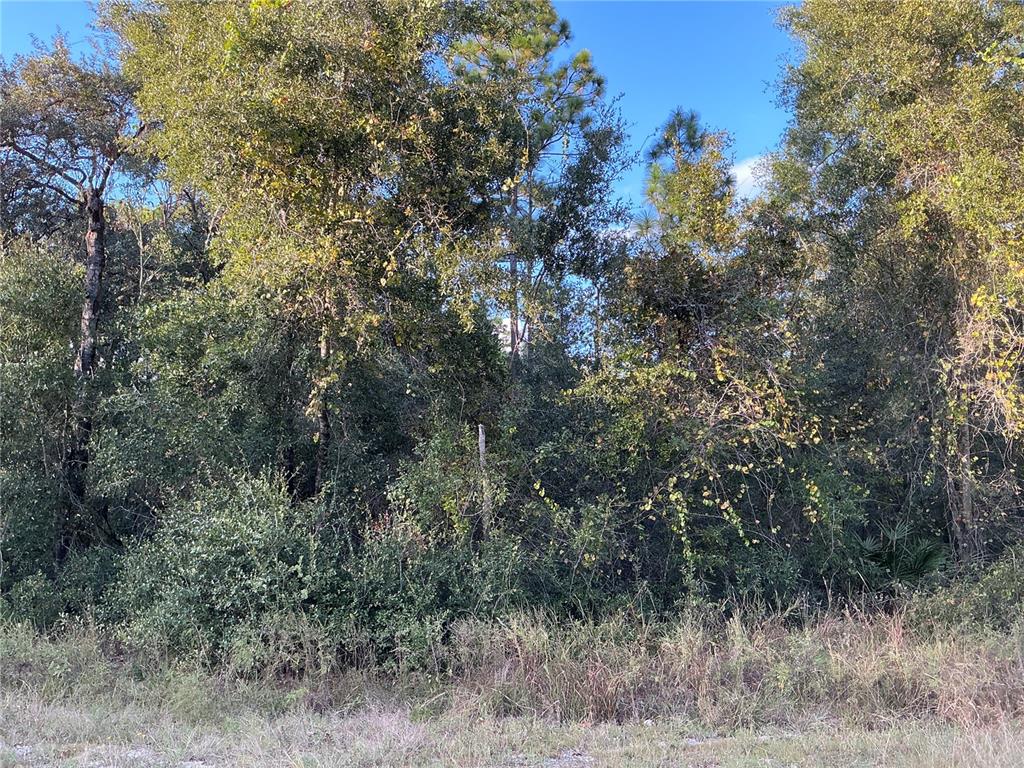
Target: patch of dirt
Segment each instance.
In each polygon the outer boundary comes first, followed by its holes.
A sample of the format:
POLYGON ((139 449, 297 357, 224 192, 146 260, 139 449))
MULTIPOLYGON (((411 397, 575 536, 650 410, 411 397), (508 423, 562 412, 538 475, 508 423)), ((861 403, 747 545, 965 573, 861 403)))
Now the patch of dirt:
POLYGON ((565 750, 555 757, 547 759, 542 765, 546 768, 585 768, 594 764, 594 758, 580 751, 574 750, 565 750))

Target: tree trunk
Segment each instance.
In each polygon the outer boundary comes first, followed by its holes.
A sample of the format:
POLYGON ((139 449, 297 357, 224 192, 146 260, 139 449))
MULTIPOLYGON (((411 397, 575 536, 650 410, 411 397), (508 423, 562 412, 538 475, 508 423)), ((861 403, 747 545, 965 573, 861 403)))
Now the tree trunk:
POLYGON ((303 490, 296 455, 295 445, 296 437, 295 414, 292 387, 292 374, 295 361, 295 336, 293 326, 289 323, 286 327, 284 340, 285 348, 283 369, 283 381, 278 392, 278 407, 282 424, 281 465, 291 500, 295 501, 300 498, 303 490))
POLYGON ((972 439, 969 416, 965 416, 964 424, 961 426, 959 440, 959 524, 958 528, 960 557, 965 561, 973 560, 979 553, 977 526, 974 517, 974 481, 972 467, 972 439))
POLYGON ((105 262, 105 215, 102 194, 97 190, 91 189, 86 192, 85 209, 87 218, 84 292, 85 296, 81 312, 79 345, 74 363, 75 389, 72 413, 73 424, 70 442, 64 458, 65 498, 58 511, 54 534, 54 556, 57 567, 62 564, 71 550, 77 521, 84 511, 86 498, 85 476, 89 461, 88 445, 91 435, 92 423, 88 400, 88 382, 94 372, 96 351, 100 293, 105 262))
MULTIPOLYGON (((519 325, 520 321, 519 310, 519 261, 517 249, 519 245, 514 240, 509 264, 510 280, 509 326, 510 348, 510 369, 514 375, 519 371, 519 354, 520 350, 519 325)), ((512 208, 512 220, 514 225, 518 209, 518 186, 513 193, 512 208)))
POLYGON ((91 375, 94 366, 99 308, 99 298, 103 271, 105 263, 105 223, 104 204, 100 193, 95 190, 88 190, 85 208, 87 215, 85 297, 81 314, 79 347, 75 362, 75 370, 76 378, 83 379, 91 375))
POLYGON ((482 493, 482 508, 481 523, 482 535, 486 538, 490 531, 493 505, 492 497, 486 465, 486 432, 483 424, 478 424, 478 443, 479 467, 481 475, 482 493))
POLYGON ((325 485, 331 437, 331 422, 327 404, 326 389, 327 369, 330 348, 326 328, 321 335, 319 351, 323 380, 318 386, 316 409, 316 419, 317 423, 315 469, 314 493, 319 493, 325 485))
POLYGON ((527 176, 527 208, 526 219, 527 233, 525 283, 523 307, 522 329, 520 333, 519 354, 520 362, 524 370, 528 367, 529 363, 531 340, 530 335, 534 318, 530 317, 531 300, 534 295, 534 281, 536 249, 534 239, 534 178, 532 167, 527 176))

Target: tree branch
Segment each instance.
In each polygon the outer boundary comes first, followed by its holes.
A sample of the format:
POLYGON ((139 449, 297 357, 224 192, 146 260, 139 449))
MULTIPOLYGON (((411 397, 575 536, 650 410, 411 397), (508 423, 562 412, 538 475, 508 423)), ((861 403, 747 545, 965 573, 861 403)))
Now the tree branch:
POLYGON ((67 173, 43 158, 30 151, 19 146, 13 141, 8 140, 0 144, 0 148, 8 148, 37 164, 45 168, 55 175, 59 176, 84 194, 84 189, 83 184, 77 181, 67 173))

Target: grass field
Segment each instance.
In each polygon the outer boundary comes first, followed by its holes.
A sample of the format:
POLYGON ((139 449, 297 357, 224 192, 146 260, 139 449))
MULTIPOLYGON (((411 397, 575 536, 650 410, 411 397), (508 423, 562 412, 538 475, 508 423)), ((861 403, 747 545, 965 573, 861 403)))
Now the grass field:
POLYGON ((94 630, 80 629, 49 640, 20 625, 0 627, 0 766, 86 766, 203 768, 217 766, 545 766, 549 768, 765 766, 960 766, 994 768, 1024 765, 1024 745, 1021 644, 1015 633, 973 637, 955 633, 926 639, 910 634, 897 619, 837 619, 789 630, 774 622, 712 631, 678 627, 650 638, 622 627, 552 627, 527 618, 497 626, 468 628, 457 636, 459 660, 444 677, 335 670, 319 675, 240 678, 199 664, 134 658, 94 630))
POLYGON ((369 709, 348 713, 318 713, 302 707, 276 717, 252 713, 212 719, 180 719, 161 706, 152 708, 116 701, 47 702, 27 693, 6 692, 1 700, 0 729, 5 743, 0 752, 1 766, 172 766, 176 768, 203 768, 207 766, 540 766, 570 768, 589 766, 670 768, 724 766, 881 766, 1010 768, 1024 764, 1024 736, 1018 728, 1007 725, 969 730, 916 723, 892 724, 871 731, 824 723, 795 733, 769 728, 718 735, 699 725, 669 718, 630 724, 559 724, 531 717, 485 718, 454 714, 417 718, 407 709, 369 709))

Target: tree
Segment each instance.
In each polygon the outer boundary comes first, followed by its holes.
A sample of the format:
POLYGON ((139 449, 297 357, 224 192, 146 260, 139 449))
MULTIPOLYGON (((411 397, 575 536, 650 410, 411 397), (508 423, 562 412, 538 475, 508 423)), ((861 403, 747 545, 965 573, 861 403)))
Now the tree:
POLYGON ((559 286, 571 266, 582 264, 595 242, 597 232, 622 223, 626 212, 611 197, 610 182, 629 162, 621 151, 624 131, 615 113, 603 104, 604 82, 585 49, 563 62, 557 59, 571 38, 569 27, 546 0, 510 1, 493 5, 478 28, 456 40, 450 53, 454 75, 474 90, 485 109, 483 120, 494 136, 494 171, 502 183, 491 198, 506 280, 498 290, 498 306, 508 314, 510 366, 516 372, 527 352, 531 335, 542 336, 545 313, 544 296, 553 281, 559 286))
MULTIPOLYGON (((1018 366, 1024 338, 1018 307, 1022 285, 1016 255, 1020 247, 1022 107, 1021 33, 1024 21, 1019 3, 935 3, 907 1, 883 6, 868 2, 839 5, 813 2, 787 13, 785 22, 806 48, 805 59, 788 74, 788 91, 798 119, 788 144, 806 170, 808 241, 824 255, 824 275, 844 281, 852 299, 837 330, 849 335, 852 325, 872 322, 858 310, 893 316, 882 338, 870 343, 884 388, 892 397, 907 416, 902 434, 910 436, 928 469, 909 480, 908 495, 932 477, 941 487, 950 536, 963 558, 975 558, 1004 537, 1020 492, 1014 439, 1020 424, 1018 366)), ((881 431, 882 449, 894 434, 881 431)))
POLYGON ((659 599, 669 603, 688 593, 722 594, 733 589, 764 595, 793 588, 793 546, 810 530, 789 492, 793 458, 815 432, 813 420, 801 411, 801 382, 786 329, 788 316, 800 303, 791 290, 801 276, 791 241, 765 233, 777 212, 763 203, 744 210, 736 201, 726 150, 728 137, 703 130, 694 113, 676 112, 658 134, 649 157, 648 199, 653 214, 642 222, 617 279, 610 281, 607 310, 611 320, 605 363, 575 386, 563 406, 575 419, 563 440, 548 450, 557 459, 542 477, 550 502, 581 517, 573 523, 579 530, 605 533, 586 550, 586 572, 612 592, 629 582, 646 584, 659 599))
POLYGON ((130 43, 125 66, 141 80, 140 109, 157 126, 148 139, 175 184, 195 187, 221 215, 213 247, 224 262, 220 283, 241 300, 258 299, 289 350, 285 369, 302 371, 303 403, 294 403, 290 392, 280 404, 286 419, 307 434, 312 456, 307 465, 286 467, 302 496, 327 489, 343 453, 357 445, 353 378, 378 354, 393 360, 396 347, 405 361, 434 347, 430 334, 446 332, 457 315, 467 334, 479 323, 470 294, 457 295, 460 263, 478 229, 474 190, 481 182, 480 145, 487 140, 463 91, 446 76, 441 51, 464 21, 444 6, 349 3, 340 24, 338 3, 224 3, 197 8, 193 3, 164 2, 141 8, 115 7, 113 21, 130 43))
POLYGON ((48 195, 68 205, 83 220, 85 245, 83 297, 77 346, 73 364, 76 385, 71 432, 63 460, 67 497, 55 530, 54 553, 58 565, 66 557, 75 535, 73 522, 86 511, 85 473, 88 463, 92 420, 88 398, 89 382, 96 368, 102 285, 107 254, 106 243, 107 231, 106 199, 134 139, 139 138, 144 126, 135 116, 132 84, 105 58, 74 60, 64 39, 56 39, 50 51, 17 60, 0 70, 0 149, 5 167, 19 163, 25 171, 20 178, 22 190, 48 195))

